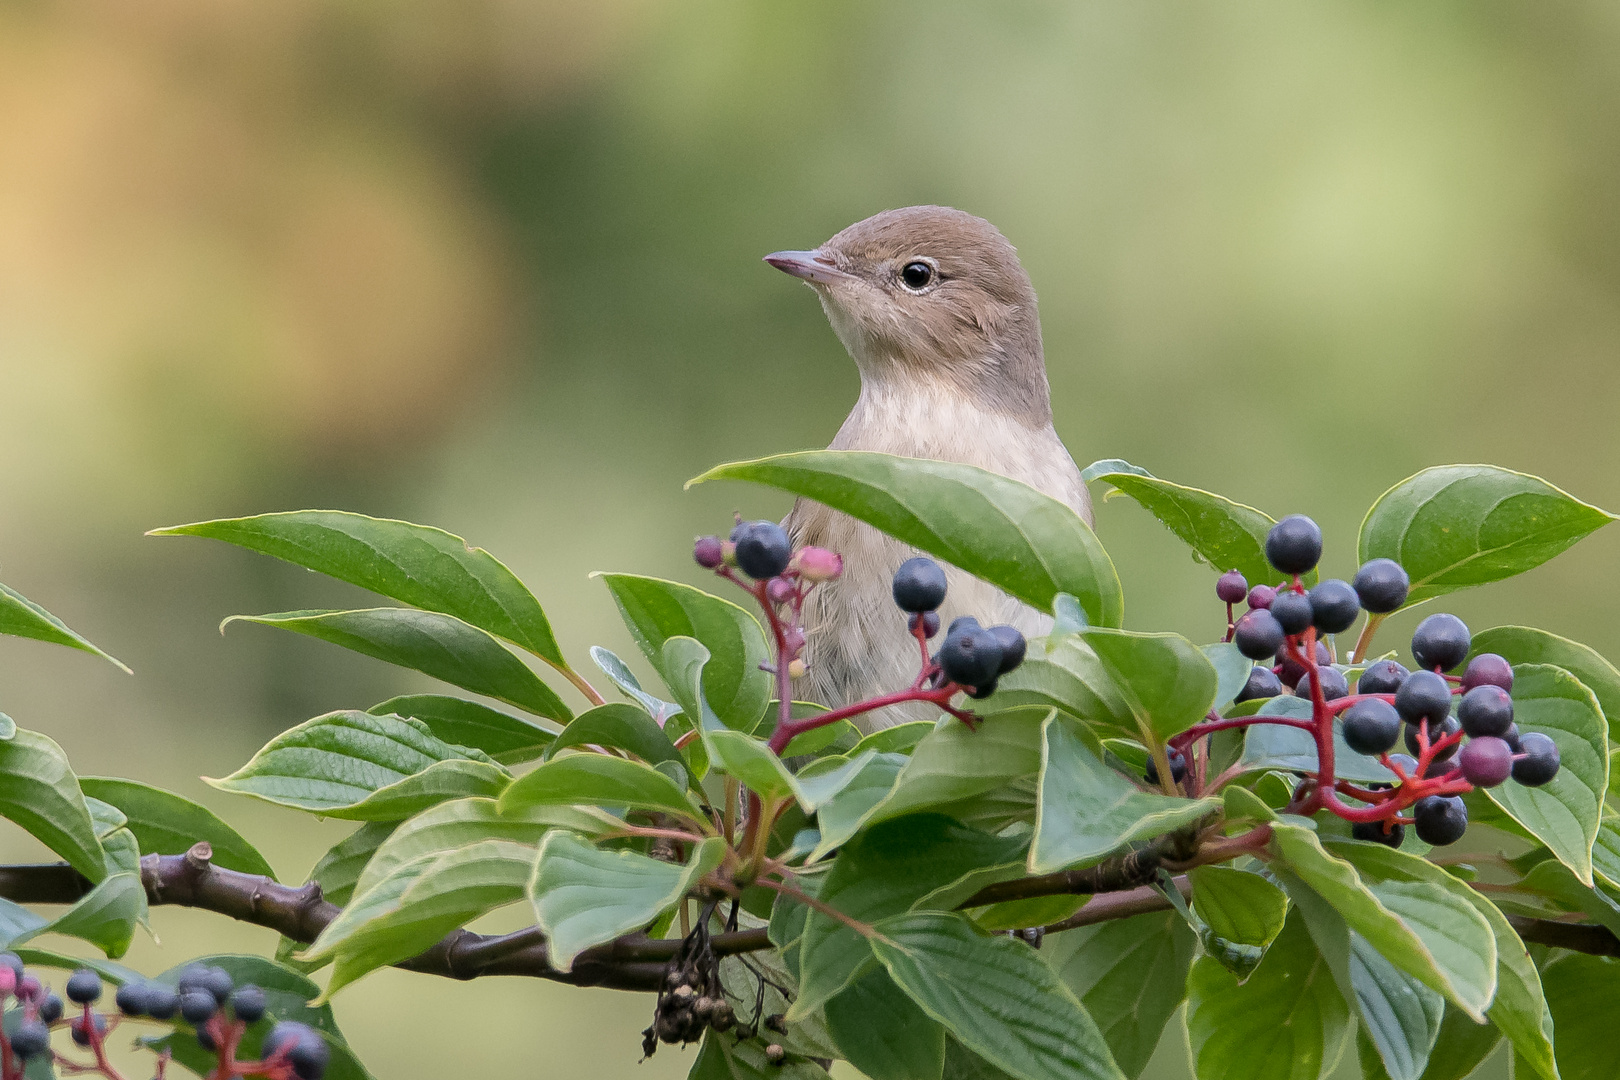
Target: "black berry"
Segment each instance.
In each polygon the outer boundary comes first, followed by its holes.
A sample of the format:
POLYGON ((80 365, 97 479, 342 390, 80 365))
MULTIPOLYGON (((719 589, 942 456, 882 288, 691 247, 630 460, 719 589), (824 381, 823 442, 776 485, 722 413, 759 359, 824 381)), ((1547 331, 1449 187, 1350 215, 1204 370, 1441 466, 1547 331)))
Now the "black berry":
POLYGON ((50 1032, 46 1022, 39 1019, 22 1021, 10 1034, 11 1051, 19 1058, 26 1060, 46 1053, 50 1046, 50 1032))
POLYGON ((41 1000, 39 1006, 39 1016, 46 1023, 54 1023, 63 1016, 65 1008, 64 1000, 54 993, 47 993, 41 1000))
POLYGON ((1414 725, 1427 718, 1435 727, 1444 722, 1450 713, 1451 701, 1450 686, 1443 677, 1431 671, 1421 670, 1413 673, 1403 682, 1395 697, 1395 706, 1404 721, 1414 725))
POLYGON ((179 996, 179 1010, 182 1017, 188 1022, 195 1025, 204 1024, 215 1015, 219 1006, 217 999, 206 990, 198 988, 186 990, 179 996))
POLYGON ((1247 605, 1251 609, 1269 609, 1276 596, 1276 591, 1273 587, 1266 585, 1255 585, 1249 591, 1246 598, 1247 605))
POLYGON ((1351 833, 1353 839, 1375 842, 1395 848, 1399 848, 1404 840, 1405 826, 1400 823, 1388 823, 1380 821, 1353 823, 1351 833))
MULTIPOLYGON (((1455 717, 1448 716, 1441 724, 1428 721, 1427 734, 1431 746, 1441 739, 1457 733, 1461 726, 1455 717)), ((1417 739, 1419 725, 1409 725, 1404 734, 1404 743, 1408 751, 1415 755, 1421 752, 1417 739)), ((1448 761, 1458 753, 1458 744, 1454 743, 1431 756, 1431 764, 1437 764, 1448 761)))
POLYGON ((1508 731, 1500 736, 1509 746, 1516 755, 1524 752, 1519 730, 1517 724, 1510 725, 1508 731))
POLYGON ((1504 735, 1513 724, 1514 712, 1510 695, 1498 685, 1487 684, 1475 687, 1463 694, 1459 702, 1457 715, 1464 731, 1471 737, 1504 735))
MULTIPOLYGON (((70 1023, 70 1033, 74 1042, 81 1047, 88 1047, 92 1044, 91 1031, 90 1027, 86 1025, 86 1016, 82 1014, 73 1018, 70 1023)), ((94 1033, 97 1039, 105 1035, 108 1025, 106 1017, 102 1014, 93 1012, 88 1015, 94 1027, 94 1033)))
POLYGON ((1287 635, 1291 636, 1301 634, 1312 625, 1312 606, 1308 596, 1290 590, 1283 591, 1276 596, 1269 610, 1287 635))
POLYGON ((1520 736, 1521 751, 1525 756, 1514 762, 1511 775, 1514 780, 1524 786, 1540 786, 1552 780, 1560 769, 1560 753, 1556 743, 1546 735, 1536 732, 1528 732, 1520 736))
POLYGON ((1368 666, 1359 678, 1357 692, 1361 694, 1395 694, 1409 674, 1408 670, 1396 661, 1387 659, 1378 661, 1368 666))
POLYGON ((1263 660, 1273 655, 1282 644, 1285 635, 1282 627, 1269 611, 1264 609, 1254 609, 1239 618, 1235 625, 1233 640, 1242 654, 1251 660, 1263 660))
POLYGON ((96 972, 87 968, 82 968, 75 971, 68 979, 65 988, 66 997, 77 1004, 89 1004, 98 1000, 102 992, 102 980, 96 972))
POLYGON ((1471 637, 1466 625, 1454 615, 1440 613, 1429 616, 1419 623, 1412 638, 1411 648, 1417 667, 1432 670, 1449 671, 1462 663, 1470 649, 1471 637))
POLYGON ((997 690, 997 679, 993 678, 987 682, 976 687, 970 688, 967 692, 969 697, 977 700, 986 698, 992 695, 997 690))
POLYGON ((119 986, 115 995, 115 1003, 123 1014, 130 1017, 140 1017, 146 1015, 148 1007, 148 989, 145 983, 134 981, 119 986))
MULTIPOLYGON (((1176 749, 1167 747, 1166 752, 1171 771, 1172 782, 1179 784, 1185 776, 1186 763, 1184 754, 1176 749)), ((1159 784, 1159 775, 1155 758, 1150 754, 1146 763, 1145 778, 1149 784, 1155 785, 1159 784)))
POLYGON ((896 603, 902 610, 915 613, 934 611, 943 603, 947 590, 947 581, 943 569, 931 559, 924 557, 915 557, 905 561, 895 572, 892 582, 892 594, 896 603))
POLYGON ((1400 608, 1407 598, 1410 584, 1408 575, 1398 563, 1386 558, 1377 558, 1362 565, 1355 576, 1353 586, 1361 607, 1372 614, 1388 614, 1400 608))
POLYGON ((1234 700, 1238 702, 1276 697, 1284 691, 1277 675, 1268 668, 1259 665, 1252 667, 1245 685, 1234 700))
POLYGON ((1217 581, 1216 592, 1218 599, 1229 604, 1235 604, 1244 600, 1249 590, 1248 582, 1238 570, 1231 570, 1221 576, 1217 581))
POLYGON ((1505 741, 1498 737, 1483 736, 1471 739, 1461 752, 1459 761, 1464 777, 1477 787, 1494 787, 1505 781, 1513 771, 1513 751, 1505 741))
POLYGON ((1315 568, 1320 559, 1322 551, 1322 532, 1312 519, 1302 515, 1291 515, 1279 521, 1269 532, 1265 544, 1267 560, 1278 570, 1286 574, 1304 574, 1315 568))
POLYGON ((1008 625, 998 625, 989 628, 988 632, 995 637, 1002 650, 1002 655, 998 675, 1009 673, 1021 665, 1026 655, 1027 643, 1023 634, 1015 627, 1008 625))
POLYGON ((1463 674, 1461 685, 1465 692, 1484 685, 1493 685, 1505 691, 1511 691, 1513 683, 1513 673, 1511 664, 1501 655, 1490 653, 1485 653, 1474 657, 1469 663, 1463 674))
POLYGON ((715 569, 722 565, 724 559, 723 542, 716 536, 705 536, 697 539, 694 543, 694 558, 697 564, 707 569, 715 569))
POLYGON ((1355 752, 1370 756, 1378 756, 1393 749, 1400 735, 1401 723, 1399 715, 1391 705, 1378 699, 1368 699, 1354 704, 1342 714, 1342 729, 1345 742, 1355 752))
POLYGON ((963 625, 964 619, 954 621, 938 653, 938 659, 947 679, 960 685, 979 688, 994 681, 999 672, 1002 659, 1002 648, 996 637, 976 624, 963 625))
POLYGON ((908 628, 914 633, 920 628, 923 632, 924 639, 931 639, 939 633, 940 621, 937 611, 913 613, 908 622, 908 628))
POLYGON ((1467 811, 1461 797, 1432 795, 1420 799, 1413 805, 1413 813, 1417 835, 1424 842, 1434 846, 1443 846, 1453 843, 1462 838, 1468 823, 1467 811))
MULTIPOLYGON (((1331 666, 1319 665, 1317 671, 1324 701, 1332 701, 1346 696, 1350 693, 1347 681, 1343 674, 1331 666)), ((1311 680, 1306 676, 1300 678, 1294 690, 1296 696, 1308 698, 1312 696, 1311 680)))
POLYGON ((1313 622, 1320 634, 1337 634, 1349 629, 1360 613, 1360 604, 1356 593, 1348 583, 1338 579, 1331 579, 1322 582, 1309 592, 1309 599, 1313 615, 1313 622))
MULTIPOLYGON (((1275 660, 1281 669, 1278 674, 1282 683, 1291 689, 1296 688, 1305 674, 1305 668, 1287 655, 1287 651, 1280 649, 1275 660)), ((1315 648, 1315 659, 1318 667, 1331 665, 1332 657, 1325 643, 1318 641, 1315 648)))
POLYGON ((167 1020, 173 1017, 178 1010, 178 995, 174 989, 160 983, 151 983, 147 989, 145 1005, 147 1014, 155 1019, 167 1020))
POLYGON ((316 1031, 304 1024, 292 1021, 284 1021, 275 1025, 264 1041, 262 1052, 266 1060, 281 1054, 299 1080, 322 1080, 330 1057, 330 1051, 326 1043, 316 1031))
POLYGON ((262 989, 255 985, 248 984, 236 989, 232 995, 230 1004, 235 1018, 246 1023, 254 1023, 263 1017, 267 1008, 266 998, 262 989))
POLYGON ((740 524, 731 534, 737 565, 752 578, 763 580, 777 576, 787 569, 791 558, 791 544, 785 531, 777 523, 766 521, 754 521, 740 524))

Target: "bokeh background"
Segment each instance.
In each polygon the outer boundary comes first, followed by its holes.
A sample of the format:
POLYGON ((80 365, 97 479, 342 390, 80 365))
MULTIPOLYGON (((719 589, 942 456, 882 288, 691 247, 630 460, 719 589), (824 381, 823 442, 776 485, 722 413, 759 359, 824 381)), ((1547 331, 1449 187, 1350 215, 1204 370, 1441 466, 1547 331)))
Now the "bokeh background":
MULTIPOLYGON (((143 537, 160 524, 279 509, 336 507, 438 524, 489 548, 531 582, 576 658, 593 642, 632 651, 592 570, 625 569, 694 579, 690 537, 785 505, 766 491, 681 484, 713 462, 825 444, 854 398, 858 381, 809 292, 758 261, 889 206, 941 201, 993 219, 1017 245, 1040 293, 1058 428, 1080 462, 1116 456, 1280 513, 1309 512, 1328 530, 1327 570, 1348 575, 1360 515, 1386 487, 1426 465, 1481 459, 1536 473, 1599 505, 1620 509, 1620 9, 1602 2, 1279 3, 765 3, 742 0, 151 0, 131 6, 0 0, 0 575, 133 666, 133 678, 84 655, 13 640, 0 647, 0 707, 64 744, 81 773, 131 775, 182 791, 225 813, 294 881, 345 828, 213 793, 197 777, 229 773, 272 733, 334 707, 363 707, 426 681, 332 647, 252 625, 214 632, 224 615, 345 604, 360 597, 313 575, 205 541, 143 537)), ((691 1060, 672 1050, 637 1066, 645 998, 511 980, 462 985, 385 971, 339 996, 339 1020, 378 1077, 676 1077, 691 1060)), ((1620 532, 1611 532, 1520 579, 1457 597, 1450 607, 1476 626, 1530 622, 1620 655, 1620 532)), ((1099 529, 1126 581, 1128 625, 1214 636, 1213 576, 1132 503, 1100 506, 1099 529)), ((154 972, 203 949, 271 949, 272 935, 205 915, 162 909, 132 962, 154 972)), ((1168 1038, 1150 1076, 1187 1076, 1179 1038, 1168 1038)), ((0 856, 34 857, 32 841, 3 825, 0 856)))

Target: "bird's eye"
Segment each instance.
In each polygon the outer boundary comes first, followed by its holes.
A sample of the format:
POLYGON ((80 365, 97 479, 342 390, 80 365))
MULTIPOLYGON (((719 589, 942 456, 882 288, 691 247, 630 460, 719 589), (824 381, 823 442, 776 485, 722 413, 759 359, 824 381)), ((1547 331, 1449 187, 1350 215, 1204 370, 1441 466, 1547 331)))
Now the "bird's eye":
POLYGON ((900 275, 903 284, 908 288, 915 291, 919 291, 927 287, 934 279, 935 272, 933 267, 926 262, 914 261, 905 265, 902 269, 900 275))

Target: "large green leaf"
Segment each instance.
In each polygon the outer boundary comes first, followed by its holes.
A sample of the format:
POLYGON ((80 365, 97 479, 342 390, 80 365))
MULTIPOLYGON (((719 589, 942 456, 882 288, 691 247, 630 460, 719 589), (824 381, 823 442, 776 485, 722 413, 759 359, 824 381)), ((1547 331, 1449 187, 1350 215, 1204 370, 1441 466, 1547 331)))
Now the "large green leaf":
POLYGON ((1560 750, 1561 768, 1552 781, 1534 789, 1510 781, 1486 792, 1493 802, 1542 842, 1589 887, 1593 883, 1592 848, 1598 831, 1609 780, 1608 728, 1594 694, 1572 674, 1551 664, 1516 665, 1512 692, 1515 720, 1522 733, 1538 732, 1551 738, 1560 750))
POLYGON ((1024 664, 999 680, 999 688, 992 699, 997 709, 1009 709, 1024 706, 1059 709, 1088 723, 1101 734, 1118 734, 1134 739, 1142 738, 1129 705, 1088 637, 1074 632, 1029 640, 1024 664))
POLYGON ((366 710, 374 715, 396 715, 421 720, 434 735, 449 744, 468 747, 483 752, 497 762, 507 765, 522 763, 541 756, 556 736, 554 731, 479 703, 455 697, 423 694, 396 696, 366 710))
POLYGON ((1360 935, 1349 931, 1348 976, 1362 1031, 1368 1037, 1391 1080, 1418 1080, 1426 1068, 1442 1024, 1446 1002, 1441 996, 1395 966, 1360 935))
MULTIPOLYGON (((51 933, 80 938, 100 948, 108 957, 116 959, 126 953, 133 939, 136 926, 147 924, 148 900, 140 872, 140 849, 132 833, 121 826, 107 832, 101 840, 105 856, 105 876, 87 893, 49 923, 21 936, 17 940, 27 940, 40 934, 51 933)), ((92 811, 98 805, 91 799, 92 811)))
POLYGON ((1219 642, 1199 647, 1215 669, 1218 677, 1216 696, 1211 708, 1218 711, 1226 708, 1244 688, 1255 663, 1243 656, 1233 642, 1219 642))
POLYGON ((105 857, 78 782, 61 747, 44 735, 19 728, 10 740, 0 741, 0 815, 20 825, 94 883, 105 877, 105 857))
POLYGON ((1029 853, 1029 873, 1043 874, 1067 867, 1097 861, 1123 846, 1192 825, 1220 808, 1219 798, 1192 800, 1143 791, 1122 775, 1107 767, 1073 730, 1071 721, 1052 716, 1043 723, 1043 753, 1035 834, 1029 853))
POLYGON ((445 935, 487 912, 522 899, 534 857, 533 847, 492 838, 449 851, 431 853, 401 865, 363 892, 359 891, 340 915, 327 925, 302 959, 313 961, 333 959, 333 970, 326 997, 371 971, 410 958, 432 946, 445 935))
POLYGON ((1279 580, 1281 575, 1271 567, 1264 553, 1265 539, 1275 520, 1259 510, 1212 493, 1128 471, 1114 471, 1096 477, 1139 503, 1193 550, 1197 557, 1220 572, 1238 569, 1252 584, 1279 580))
POLYGON ((925 1012, 944 1025, 970 1050, 1019 1080, 1124 1080, 1096 1024, 1052 969, 1032 949, 1005 936, 987 936, 962 915, 922 912, 895 916, 879 922, 871 948, 894 980, 925 1012))
POLYGON ((360 876, 384 841, 404 823, 395 822, 369 822, 362 825, 343 840, 332 846, 311 870, 309 878, 321 886, 323 898, 341 906, 348 905, 360 876))
MULTIPOLYGON (((400 819, 447 797, 457 797, 452 791, 466 784, 448 784, 436 799, 420 779, 434 766, 451 761, 498 775, 498 767, 465 759, 453 748, 404 719, 350 710, 330 713, 296 726, 267 743, 244 767, 224 779, 207 781, 220 789, 328 816, 386 820, 386 816, 366 811, 377 808, 376 798, 393 803, 392 795, 409 796, 396 802, 400 819), (427 801, 408 797, 420 793, 427 801), (422 802, 410 810, 409 802, 422 802)), ((459 795, 487 794, 491 792, 462 790, 459 795)), ((462 780, 476 779, 474 773, 459 773, 462 780)))
POLYGON ((82 777, 79 784, 85 794, 117 807, 126 817, 128 826, 144 854, 182 854, 199 841, 207 841, 213 850, 212 863, 225 868, 275 878, 274 871, 260 853, 233 828, 208 809, 175 793, 127 779, 100 777, 82 777))
POLYGON ((1188 977, 1198 941, 1183 918, 1176 912, 1155 912, 1049 935, 1042 946, 1045 958, 1079 1000, 1099 1028, 1118 1066, 1128 1078, 1140 1075, 1157 1047, 1165 1026, 1185 997, 1188 977))
POLYGON ((1606 717, 1620 717, 1620 670, 1589 646, 1534 628, 1519 626, 1499 626, 1482 631, 1473 636, 1470 657, 1485 653, 1497 653, 1514 664, 1550 664, 1567 670, 1593 691, 1606 717))
POLYGON ((724 841, 714 837, 697 846, 685 866, 675 865, 629 851, 602 851, 584 838, 564 830, 556 830, 543 839, 526 888, 538 924, 547 937, 549 961, 560 971, 569 971, 578 952, 647 925, 682 898, 705 875, 719 865, 725 849, 724 841))
POLYGON ((648 763, 671 762, 685 765, 683 759, 661 727, 641 708, 625 703, 609 703, 579 714, 545 751, 548 758, 566 748, 594 745, 629 751, 648 763))
POLYGON ((1195 868, 1191 874, 1194 909, 1217 938, 1236 944, 1262 948, 1270 944, 1283 929, 1287 913, 1287 899, 1282 890, 1262 875, 1228 866, 1209 865, 1195 868))
POLYGON ((1300 914, 1291 915, 1256 970, 1242 983, 1213 957, 1203 956, 1193 965, 1188 982, 1187 1031, 1197 1080, 1320 1080, 1330 1072, 1342 1053, 1350 1028, 1348 1008, 1321 954, 1313 943, 1300 914))
POLYGON ((1198 647, 1181 635, 1092 629, 1080 632, 1105 667, 1134 721, 1140 740, 1166 739, 1204 719, 1215 699, 1218 682, 1215 667, 1198 647))
POLYGON ((1359 562, 1381 557, 1399 562, 1411 578, 1408 606, 1468 587, 1501 580, 1544 563, 1611 520, 1613 515, 1580 501, 1536 477, 1488 465, 1454 465, 1427 469, 1389 489, 1375 502, 1362 523, 1358 545, 1359 562))
POLYGON ((826 1003, 826 1018, 831 1035, 845 1058, 869 1080, 939 1080, 944 1066, 946 1035, 944 1026, 922 1011, 894 982, 884 968, 872 967, 826 1003))
POLYGON ((505 565, 481 548, 472 547, 459 537, 435 528, 346 512, 309 510, 216 520, 153 530, 149 535, 191 535, 218 539, 306 567, 413 606, 450 615, 521 646, 559 668, 567 668, 548 621, 537 599, 505 565))
MULTIPOLYGON (((1301 825, 1273 824, 1273 871, 1288 870, 1335 910, 1350 930, 1360 934, 1393 965, 1456 1003, 1480 1021, 1496 990, 1497 949, 1489 925, 1468 900, 1429 882, 1389 880, 1370 887, 1349 863, 1325 850, 1314 833, 1301 825)), ((1317 944, 1333 961, 1333 955, 1320 939, 1317 944)))
POLYGON ((709 705, 728 727, 751 731, 758 722, 772 693, 772 679, 760 666, 771 658, 764 635, 755 617, 735 603, 676 582, 624 574, 602 574, 601 578, 610 590, 630 632, 645 655, 669 685, 672 677, 664 662, 664 643, 673 637, 689 637, 701 642, 711 655, 703 671, 703 693, 709 705))
POLYGON ((299 611, 252 616, 233 616, 224 623, 242 621, 277 627, 320 639, 402 667, 414 669, 467 690, 511 704, 539 716, 565 723, 573 717, 571 711, 535 673, 487 632, 449 615, 403 608, 378 608, 347 611, 299 611))
POLYGON ((1026 709, 987 716, 975 731, 954 720, 944 721, 917 744, 895 783, 891 793, 871 814, 868 821, 881 821, 925 810, 951 812, 975 798, 1007 789, 1011 783, 1025 777, 1033 779, 1040 769, 1043 722, 1050 710, 1026 709))
POLYGON ((42 607, 7 586, 0 584, 0 635, 18 636, 67 646, 104 658, 127 673, 131 670, 120 661, 103 651, 42 607))
MULTIPOLYGON (((1024 855, 1021 841, 988 836, 938 814, 917 814, 871 826, 842 848, 819 893, 821 901, 858 922, 869 923, 898 914, 989 867, 1004 867, 1009 875, 1016 875, 1024 855)), ((791 1020, 807 1016, 845 986, 872 959, 868 941, 850 927, 818 910, 808 914, 801 944, 799 996, 788 1016, 791 1020)))
MULTIPOLYGON (((1448 1005, 1445 1009, 1437 1037, 1429 1054, 1427 1067, 1423 1070, 1420 1080, 1464 1080, 1486 1059, 1501 1041, 1501 1034, 1492 1024, 1477 1024, 1456 1008, 1448 1005)), ((1362 1029, 1357 1036, 1357 1050, 1364 1080, 1391 1080, 1375 1045, 1362 1029)))
POLYGON ((902 753, 875 753, 836 795, 818 810, 819 839, 807 862, 816 862, 848 841, 871 818, 893 789, 898 777, 910 759, 902 753))
POLYGON ((500 812, 515 815, 535 806, 594 805, 627 807, 665 811, 698 821, 705 820, 680 786, 665 774, 643 763, 596 753, 573 753, 550 760, 512 783, 500 798, 500 812))
POLYGON ((856 518, 983 579, 1039 609, 1050 611, 1055 595, 1064 591, 1078 598, 1092 626, 1121 626, 1124 599, 1116 570, 1096 536, 1072 508, 1021 483, 972 466, 853 451, 814 451, 721 465, 694 480, 739 479, 768 485, 814 500, 856 518))
POLYGON ((1611 959, 1572 953, 1558 953, 1542 970, 1542 978, 1553 1023, 1557 1031, 1557 1066, 1563 1080, 1612 1080, 1615 1074, 1614 1037, 1620 1026, 1620 964, 1611 959))

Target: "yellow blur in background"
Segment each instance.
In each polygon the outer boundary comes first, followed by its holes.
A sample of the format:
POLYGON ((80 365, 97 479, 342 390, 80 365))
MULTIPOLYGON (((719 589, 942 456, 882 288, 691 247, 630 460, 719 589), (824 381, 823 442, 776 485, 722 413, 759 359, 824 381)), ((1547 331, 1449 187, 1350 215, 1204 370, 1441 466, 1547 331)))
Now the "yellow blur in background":
MULTIPOLYGON (((1079 462, 1115 456, 1269 510, 1313 514, 1328 532, 1325 572, 1349 576, 1360 515, 1383 489, 1426 465, 1479 460, 1533 472, 1602 507, 1620 509, 1620 65, 1620 16, 1611 4, 905 3, 618 0, 152 0, 131 6, 0 0, 0 577, 133 666, 133 679, 87 656, 26 642, 0 641, 0 709, 63 743, 80 773, 128 775, 196 797, 238 825, 292 882, 347 828, 212 792, 197 777, 226 775, 272 734, 313 715, 431 686, 424 678, 262 626, 213 631, 226 614, 365 603, 360 593, 269 560, 201 541, 143 538, 156 525, 272 510, 327 506, 438 524, 492 550, 538 593, 577 665, 591 643, 633 653, 593 569, 697 578, 689 539, 727 526, 732 509, 772 517, 785 501, 758 489, 681 483, 717 461, 826 444, 854 397, 857 378, 808 291, 758 261, 769 250, 812 246, 849 222, 894 205, 945 202, 992 219, 1016 243, 1040 293, 1057 424, 1079 462)), ((508 979, 462 984, 384 971, 338 996, 339 1022, 377 1077, 678 1077, 693 1057, 668 1048, 638 1067, 649 998, 508 979)), ((1542 626, 1620 658, 1620 534, 1601 533, 1547 567, 1446 604, 1476 628, 1510 622, 1542 626)), ((1211 573, 1132 503, 1100 506, 1099 529, 1125 579, 1128 625, 1211 639, 1221 627, 1211 573)), ((273 935, 210 916, 160 908, 129 961, 152 974, 203 951, 274 949, 273 935)), ((1147 1076, 1185 1078, 1184 1051, 1171 1036, 1147 1076)), ((45 857, 21 831, 0 825, 0 858, 45 857)), ((1385 632, 1393 648, 1416 620, 1403 616, 1385 632)))

